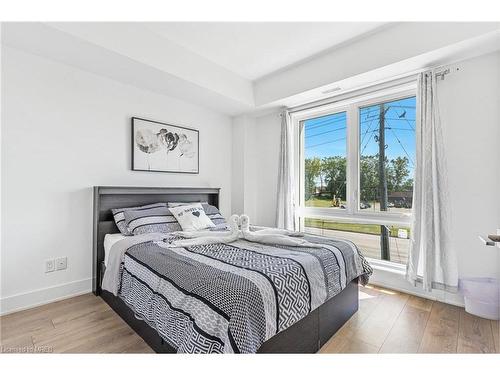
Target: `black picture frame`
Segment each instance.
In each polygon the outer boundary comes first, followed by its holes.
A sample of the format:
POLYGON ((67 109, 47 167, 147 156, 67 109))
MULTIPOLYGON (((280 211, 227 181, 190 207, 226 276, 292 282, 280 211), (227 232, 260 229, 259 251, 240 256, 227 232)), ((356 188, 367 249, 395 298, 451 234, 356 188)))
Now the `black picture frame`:
POLYGON ((155 172, 170 173, 193 174, 199 174, 199 163, 200 159, 199 150, 199 146, 200 138, 198 129, 157 121, 134 116, 135 117, 131 117, 131 169, 134 171, 155 172), (141 122, 151 123, 151 128, 165 127, 168 131, 183 134, 184 131, 196 133, 196 146, 195 150, 196 154, 195 158, 196 162, 196 170, 166 169, 162 169, 150 168, 146 169, 138 166, 136 160, 139 151, 136 142, 137 129, 139 120, 141 122))

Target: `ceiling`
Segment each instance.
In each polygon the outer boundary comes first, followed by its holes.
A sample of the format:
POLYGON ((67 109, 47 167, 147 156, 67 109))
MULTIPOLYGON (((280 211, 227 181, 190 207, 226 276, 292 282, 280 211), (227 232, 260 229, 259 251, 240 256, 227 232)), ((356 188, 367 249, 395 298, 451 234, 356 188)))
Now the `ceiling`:
POLYGON ((255 80, 315 55, 373 31, 381 27, 385 23, 377 22, 269 22, 246 22, 242 23, 224 22, 164 22, 160 23, 146 23, 142 25, 169 40, 249 80, 255 80))
POLYGON ((12 47, 130 85, 208 108, 232 116, 243 114, 257 114, 287 106, 292 106, 323 99, 361 87, 393 79, 410 73, 498 50, 500 46, 500 23, 373 23, 192 23, 80 22, 39 23, 35 22, 2 23, 1 46, 12 47))

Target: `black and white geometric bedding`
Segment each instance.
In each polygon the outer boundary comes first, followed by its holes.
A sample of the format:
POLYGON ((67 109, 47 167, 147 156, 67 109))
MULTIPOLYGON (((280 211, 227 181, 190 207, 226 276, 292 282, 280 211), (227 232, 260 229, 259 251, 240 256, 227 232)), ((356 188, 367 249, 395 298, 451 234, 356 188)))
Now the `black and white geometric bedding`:
POLYGON ((136 315, 154 328, 167 343, 181 353, 255 353, 264 342, 279 332, 289 327, 345 288, 349 282, 359 276, 362 283, 366 283, 372 270, 352 242, 315 236, 306 236, 307 241, 322 244, 321 248, 273 246, 241 240, 228 244, 215 244, 195 246, 188 248, 164 248, 161 242, 150 241, 133 245, 124 253, 118 296, 126 302, 136 315))

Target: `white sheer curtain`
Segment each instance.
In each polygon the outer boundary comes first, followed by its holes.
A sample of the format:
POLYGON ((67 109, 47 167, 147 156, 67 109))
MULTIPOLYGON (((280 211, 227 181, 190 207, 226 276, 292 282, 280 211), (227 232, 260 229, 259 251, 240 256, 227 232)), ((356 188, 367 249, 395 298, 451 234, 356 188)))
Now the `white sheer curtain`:
POLYGON ((288 110, 281 113, 281 135, 277 193, 276 227, 291 230, 295 230, 294 215, 294 165, 293 146, 294 142, 293 137, 293 130, 288 110))
POLYGON ((437 82, 434 70, 420 74, 418 81, 417 104, 417 157, 413 198, 413 217, 411 229, 412 239, 410 243, 409 256, 406 273, 407 280, 414 284, 421 283, 424 290, 439 289, 455 292, 458 286, 458 273, 455 249, 450 246, 449 232, 450 208, 447 197, 448 195, 444 149, 437 94, 437 82))

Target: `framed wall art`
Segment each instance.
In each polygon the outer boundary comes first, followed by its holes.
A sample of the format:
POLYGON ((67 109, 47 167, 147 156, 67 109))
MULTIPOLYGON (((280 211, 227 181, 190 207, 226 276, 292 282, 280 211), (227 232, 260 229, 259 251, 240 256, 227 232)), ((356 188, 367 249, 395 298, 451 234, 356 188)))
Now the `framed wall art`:
POLYGON ((199 132, 198 130, 170 124, 136 117, 132 117, 132 170, 139 171, 164 172, 177 173, 188 173, 195 174, 199 173, 199 132))

